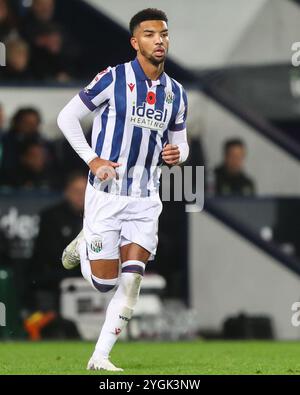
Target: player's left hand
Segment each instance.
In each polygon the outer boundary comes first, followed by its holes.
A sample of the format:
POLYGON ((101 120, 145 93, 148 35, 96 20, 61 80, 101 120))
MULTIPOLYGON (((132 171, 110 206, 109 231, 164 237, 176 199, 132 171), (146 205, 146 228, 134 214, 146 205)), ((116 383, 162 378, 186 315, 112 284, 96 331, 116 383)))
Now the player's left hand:
POLYGON ((166 145, 165 145, 162 151, 162 158, 165 162, 166 163, 170 165, 176 165, 179 161, 180 157, 180 153, 179 149, 177 145, 168 144, 166 145))

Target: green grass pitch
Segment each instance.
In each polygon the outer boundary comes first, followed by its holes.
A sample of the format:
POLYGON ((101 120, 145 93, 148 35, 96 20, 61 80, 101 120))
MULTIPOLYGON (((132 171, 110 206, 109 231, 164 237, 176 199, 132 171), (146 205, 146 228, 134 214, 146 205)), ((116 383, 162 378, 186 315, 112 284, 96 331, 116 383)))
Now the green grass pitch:
MULTIPOLYGON (((194 341, 190 342, 132 342, 128 343, 120 342, 114 348, 111 359, 116 365, 124 368, 124 374, 168 374, 172 375, 181 374, 273 374, 300 374, 300 342, 232 341, 194 341)), ((90 372, 85 370, 87 362, 93 350, 93 343, 83 342, 0 342, 0 374, 104 374, 101 372, 90 372)))

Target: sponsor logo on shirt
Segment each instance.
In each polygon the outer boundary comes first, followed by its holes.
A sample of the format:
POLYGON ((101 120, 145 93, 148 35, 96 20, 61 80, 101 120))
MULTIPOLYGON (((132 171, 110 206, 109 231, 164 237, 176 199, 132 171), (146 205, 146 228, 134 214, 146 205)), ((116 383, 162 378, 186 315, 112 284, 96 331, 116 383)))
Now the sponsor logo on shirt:
POLYGON ((140 106, 136 106, 135 102, 133 102, 132 109, 132 113, 130 119, 130 123, 135 126, 143 128, 146 128, 160 132, 163 132, 167 128, 167 124, 166 120, 167 120, 168 113, 167 108, 163 111, 156 109, 150 108, 146 108, 146 101, 140 106))

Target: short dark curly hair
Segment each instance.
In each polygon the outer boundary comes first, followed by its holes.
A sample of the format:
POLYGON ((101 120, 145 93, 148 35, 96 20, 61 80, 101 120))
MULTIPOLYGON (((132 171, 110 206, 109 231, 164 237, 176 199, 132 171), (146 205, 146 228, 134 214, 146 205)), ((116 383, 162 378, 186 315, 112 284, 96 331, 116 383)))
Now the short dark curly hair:
POLYGON ((160 20, 164 21, 168 24, 168 19, 166 13, 161 10, 154 8, 148 8, 140 11, 132 17, 129 24, 129 29, 132 36, 133 34, 135 29, 140 23, 144 21, 155 20, 160 20))

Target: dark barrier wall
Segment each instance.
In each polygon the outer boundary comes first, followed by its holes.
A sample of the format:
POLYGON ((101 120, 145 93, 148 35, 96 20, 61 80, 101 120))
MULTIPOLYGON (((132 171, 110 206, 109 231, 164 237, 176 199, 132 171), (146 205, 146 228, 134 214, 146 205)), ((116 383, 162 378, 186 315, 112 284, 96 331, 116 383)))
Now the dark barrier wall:
POLYGON ((30 266, 34 246, 34 242, 38 234, 39 228, 39 212, 43 209, 61 200, 61 196, 57 194, 41 193, 9 193, 0 195, 0 266, 10 269, 13 274, 15 291, 17 299, 21 307, 26 307, 29 302, 28 297, 28 290, 30 266))
POLYGON ((15 260, 32 258, 34 240, 38 233, 39 227, 39 212, 44 208, 56 203, 61 199, 61 195, 49 193, 42 194, 42 193, 11 193, 7 194, 1 194, 0 199, 0 226, 6 249, 2 252, 10 261, 15 260))

